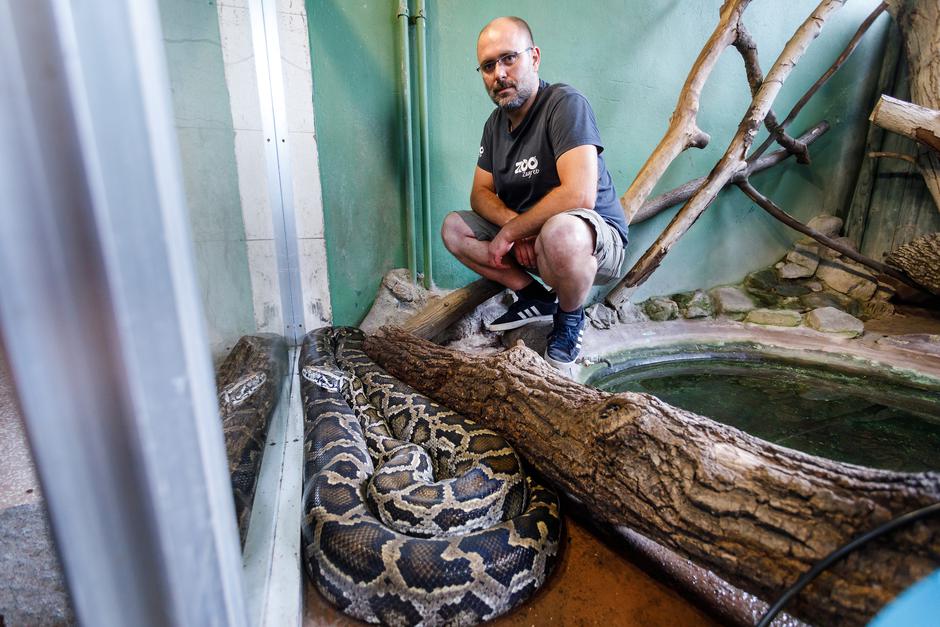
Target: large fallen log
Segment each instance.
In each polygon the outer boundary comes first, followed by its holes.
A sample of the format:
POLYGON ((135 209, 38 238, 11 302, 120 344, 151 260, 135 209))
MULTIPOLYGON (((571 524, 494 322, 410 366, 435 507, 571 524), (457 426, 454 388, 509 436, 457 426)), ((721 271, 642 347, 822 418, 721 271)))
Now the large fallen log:
MULTIPOLYGON (((491 357, 479 358, 436 346, 397 329, 386 329, 365 343, 369 355, 395 376, 450 407, 504 434, 532 465, 585 505, 600 523, 633 528, 760 598, 772 599, 826 554, 861 533, 898 515, 940 501, 940 473, 907 474, 868 469, 822 459, 774 445, 641 393, 608 394, 567 380, 544 363, 534 352, 520 346, 491 357)), ((856 552, 810 585, 787 609, 791 614, 815 623, 861 625, 901 590, 940 565, 940 522, 927 520, 856 552)))

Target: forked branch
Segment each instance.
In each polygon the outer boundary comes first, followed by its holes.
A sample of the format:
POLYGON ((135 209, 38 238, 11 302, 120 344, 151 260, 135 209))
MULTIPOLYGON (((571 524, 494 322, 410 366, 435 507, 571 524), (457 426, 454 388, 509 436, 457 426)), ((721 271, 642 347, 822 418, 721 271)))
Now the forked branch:
POLYGON ((607 302, 616 308, 628 300, 635 288, 649 277, 672 247, 714 200, 718 193, 732 177, 747 167, 745 156, 783 84, 812 41, 817 37, 829 16, 844 4, 845 0, 823 0, 792 37, 772 67, 753 100, 725 154, 711 172, 703 185, 681 209, 663 232, 612 291, 607 295, 607 302))
POLYGON ((741 15, 751 0, 726 0, 721 9, 719 23, 697 58, 680 93, 676 108, 671 116, 668 130, 641 169, 632 184, 620 199, 628 223, 643 204, 670 164, 681 152, 690 147, 705 147, 710 139, 708 135, 698 128, 696 120, 702 88, 724 49, 734 42, 741 15))

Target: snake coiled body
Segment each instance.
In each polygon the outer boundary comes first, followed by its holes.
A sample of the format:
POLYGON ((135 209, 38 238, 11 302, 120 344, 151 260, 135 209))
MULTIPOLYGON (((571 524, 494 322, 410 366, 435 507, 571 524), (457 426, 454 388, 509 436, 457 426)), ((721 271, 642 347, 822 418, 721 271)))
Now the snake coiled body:
POLYGON ((555 563, 561 526, 556 495, 523 474, 516 452, 498 435, 442 407, 385 373, 361 351, 362 333, 356 329, 326 327, 309 333, 301 354, 302 386, 306 419, 303 538, 307 571, 323 595, 347 614, 363 620, 391 625, 470 625, 498 616, 527 599, 544 581, 555 563))

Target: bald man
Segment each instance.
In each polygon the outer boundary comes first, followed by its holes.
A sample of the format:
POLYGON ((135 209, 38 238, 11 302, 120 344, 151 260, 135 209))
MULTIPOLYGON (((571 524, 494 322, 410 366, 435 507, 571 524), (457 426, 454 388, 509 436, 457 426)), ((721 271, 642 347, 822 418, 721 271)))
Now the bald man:
POLYGON ((477 42, 478 69, 486 90, 496 107, 485 123, 470 198, 471 210, 448 213, 441 229, 445 246, 466 267, 513 290, 517 298, 506 313, 487 325, 490 330, 503 331, 540 321, 553 320, 545 354, 546 360, 558 369, 574 363, 580 353, 584 326, 583 304, 592 285, 610 282, 621 274, 627 240, 627 225, 602 155, 603 148, 592 109, 582 93, 562 83, 549 84, 539 79, 540 49, 535 45, 528 24, 519 17, 500 17, 485 25, 477 42), (532 277, 537 274, 550 290, 532 277))

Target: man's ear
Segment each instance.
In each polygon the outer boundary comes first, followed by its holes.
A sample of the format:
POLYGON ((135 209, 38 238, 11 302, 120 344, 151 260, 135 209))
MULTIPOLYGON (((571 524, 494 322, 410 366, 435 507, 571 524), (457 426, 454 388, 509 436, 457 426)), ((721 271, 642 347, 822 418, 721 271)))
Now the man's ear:
POLYGON ((533 68, 537 71, 539 67, 540 63, 540 50, 536 45, 531 52, 533 65, 533 68))

